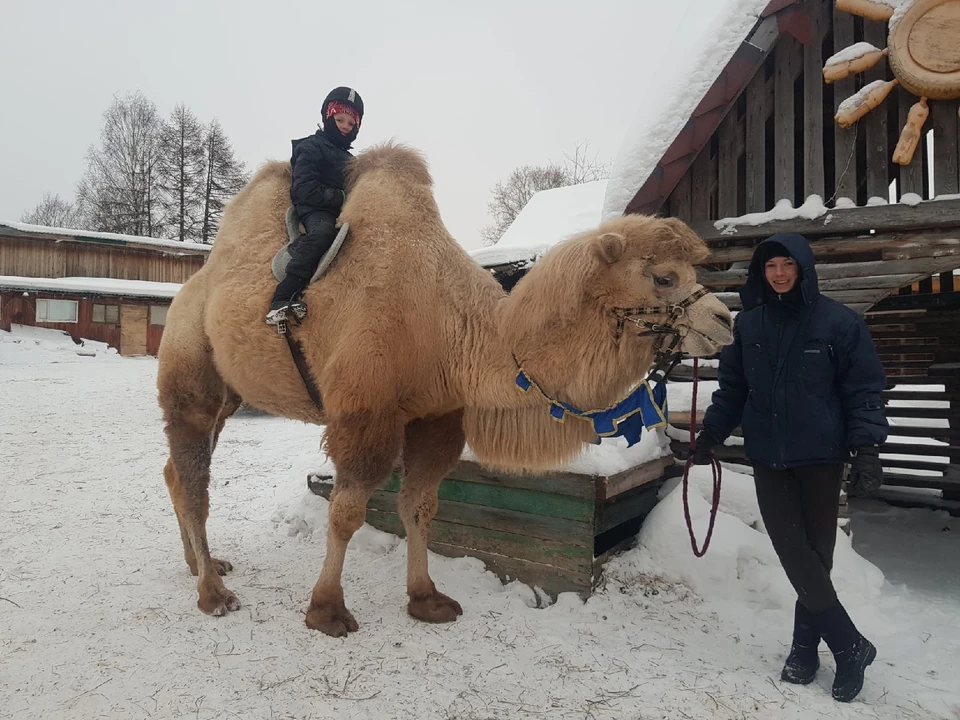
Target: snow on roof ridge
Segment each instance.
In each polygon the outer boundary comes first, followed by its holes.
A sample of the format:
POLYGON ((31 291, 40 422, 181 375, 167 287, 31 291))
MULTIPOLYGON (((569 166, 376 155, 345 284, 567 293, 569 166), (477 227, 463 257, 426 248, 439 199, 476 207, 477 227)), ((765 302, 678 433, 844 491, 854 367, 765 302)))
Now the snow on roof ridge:
POLYGON ((113 241, 131 244, 138 244, 178 249, 188 249, 196 251, 209 252, 212 246, 205 244, 188 241, 183 242, 175 240, 94 231, 36 225, 18 222, 7 221, 0 219, 0 228, 5 227, 22 232, 71 237, 78 237, 113 241))
POLYGON ((149 281, 108 278, 71 277, 59 278, 41 278, 21 276, 0 276, 0 287, 22 290, 57 292, 72 292, 153 298, 173 298, 181 288, 182 284, 149 281))
POLYGON ((608 181, 603 179, 584 183, 543 190, 535 193, 495 245, 470 251, 470 255, 483 266, 488 267, 518 262, 533 261, 558 242, 584 231, 599 226, 601 209, 608 181))
MULTIPOLYGON (((647 76, 651 79, 648 90, 660 91, 662 102, 653 102, 650 96, 642 103, 630 130, 625 138, 612 170, 604 201, 602 216, 604 220, 622 215, 640 187, 647 181, 659 162, 692 116, 697 107, 757 22, 770 0, 702 0, 691 4, 674 38, 673 50, 665 56, 659 67, 648 69, 647 76)), ((641 97, 645 95, 643 87, 633 87, 632 92, 641 97)))

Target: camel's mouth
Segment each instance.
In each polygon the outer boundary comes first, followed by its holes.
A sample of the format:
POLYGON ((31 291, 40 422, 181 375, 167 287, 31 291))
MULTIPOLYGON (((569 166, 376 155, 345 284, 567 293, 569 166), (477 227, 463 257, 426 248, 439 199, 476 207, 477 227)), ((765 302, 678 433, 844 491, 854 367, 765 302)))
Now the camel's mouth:
POLYGON ((702 357, 715 354, 733 341, 732 327, 718 318, 707 328, 698 328, 686 325, 681 345, 681 349, 684 354, 694 357, 702 357))

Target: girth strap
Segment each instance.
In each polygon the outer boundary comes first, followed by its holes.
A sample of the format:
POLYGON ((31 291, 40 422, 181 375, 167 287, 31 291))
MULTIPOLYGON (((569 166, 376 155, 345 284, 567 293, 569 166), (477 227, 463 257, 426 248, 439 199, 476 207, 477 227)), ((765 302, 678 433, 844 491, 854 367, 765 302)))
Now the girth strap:
POLYGON ((323 407, 321 395, 314 381, 313 376, 301 346, 299 342, 292 338, 292 334, 288 331, 283 334, 287 341, 292 357, 311 399, 319 410, 322 411, 323 407))

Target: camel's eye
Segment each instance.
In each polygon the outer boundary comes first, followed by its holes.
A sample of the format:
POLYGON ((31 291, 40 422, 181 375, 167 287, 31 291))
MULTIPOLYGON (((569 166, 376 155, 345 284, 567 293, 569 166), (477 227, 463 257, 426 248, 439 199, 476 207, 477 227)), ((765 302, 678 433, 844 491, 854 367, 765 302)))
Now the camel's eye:
POLYGON ((662 276, 654 275, 653 277, 655 285, 660 288, 666 288, 671 287, 674 283, 674 279, 669 276, 662 276))

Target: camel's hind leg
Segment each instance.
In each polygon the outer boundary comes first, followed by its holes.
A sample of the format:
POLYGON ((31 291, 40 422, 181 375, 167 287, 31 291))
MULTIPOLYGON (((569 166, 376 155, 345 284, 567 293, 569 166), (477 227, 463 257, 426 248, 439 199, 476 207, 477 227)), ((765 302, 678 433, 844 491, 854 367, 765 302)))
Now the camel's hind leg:
POLYGON ((398 501, 398 508, 405 527, 408 546, 407 569, 408 613, 415 618, 429 622, 450 622, 462 614, 461 606, 453 599, 437 591, 428 571, 428 545, 430 526, 438 507, 438 489, 442 480, 459 459, 465 443, 462 425, 462 413, 460 411, 441 417, 411 422, 405 429, 403 458, 405 471, 398 501))
POLYGON ((331 419, 326 430, 326 449, 336 468, 336 479, 330 500, 326 552, 322 572, 312 592, 310 605, 306 614, 306 626, 339 638, 358 629, 358 624, 345 605, 341 580, 347 546, 353 535, 364 523, 367 503, 373 493, 387 478, 400 454, 403 435, 403 424, 393 409, 360 411, 331 419))
POLYGON ((192 573, 198 577, 198 607, 207 614, 220 615, 240 607, 237 597, 224 586, 221 576, 233 568, 228 561, 211 558, 206 533, 206 522, 209 512, 209 485, 211 456, 224 422, 238 408, 239 400, 225 385, 207 357, 204 362, 193 364, 188 372, 161 365, 158 381, 160 403, 164 412, 165 428, 170 448, 170 456, 164 469, 164 476, 177 518, 184 550, 184 557, 192 573))

